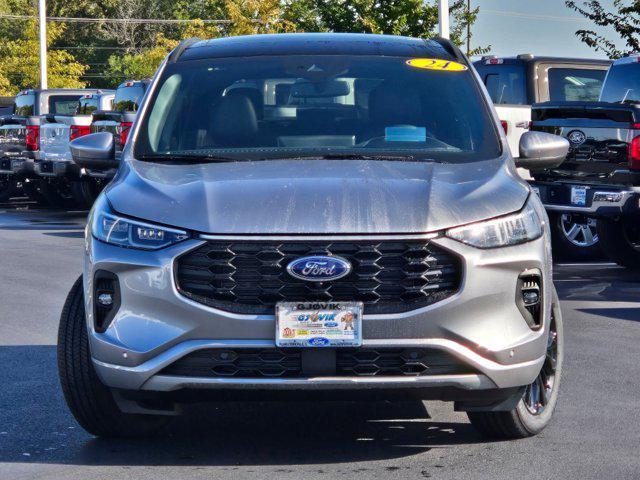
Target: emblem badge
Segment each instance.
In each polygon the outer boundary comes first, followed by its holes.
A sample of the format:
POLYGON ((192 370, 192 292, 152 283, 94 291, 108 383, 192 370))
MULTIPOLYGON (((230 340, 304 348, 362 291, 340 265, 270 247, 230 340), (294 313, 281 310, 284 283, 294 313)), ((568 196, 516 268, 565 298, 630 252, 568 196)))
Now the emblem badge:
POLYGON ((320 282, 336 280, 349 274, 352 268, 351 263, 345 259, 335 256, 309 256, 295 259, 287 265, 287 272, 292 276, 301 280, 316 282, 320 282))

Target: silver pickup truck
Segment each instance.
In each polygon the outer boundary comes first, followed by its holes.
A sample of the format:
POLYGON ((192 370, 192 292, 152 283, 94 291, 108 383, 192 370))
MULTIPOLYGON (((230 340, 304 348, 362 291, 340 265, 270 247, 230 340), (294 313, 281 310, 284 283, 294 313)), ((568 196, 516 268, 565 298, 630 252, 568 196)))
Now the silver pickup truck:
POLYGON ((112 89, 86 94, 79 99, 75 111, 70 115, 58 115, 50 114, 42 116, 40 128, 40 143, 38 153, 34 163, 34 172, 47 180, 56 187, 61 196, 75 202, 77 206, 86 207, 90 206, 102 187, 97 181, 86 177, 81 177, 81 171, 72 160, 69 145, 70 141, 91 132, 92 113, 99 110, 106 111, 112 108, 115 93, 112 89))
POLYGON ((43 115, 51 114, 56 115, 66 115, 73 114, 77 108, 78 100, 85 94, 98 92, 98 90, 74 89, 57 89, 37 90, 32 89, 22 91, 15 96, 11 115, 5 116, 0 119, 0 177, 5 179, 4 183, 0 181, 0 197, 13 189, 17 183, 22 183, 27 193, 52 204, 58 203, 61 199, 56 190, 49 182, 42 182, 34 169, 34 162, 39 156, 38 152, 40 147, 40 131, 43 115))

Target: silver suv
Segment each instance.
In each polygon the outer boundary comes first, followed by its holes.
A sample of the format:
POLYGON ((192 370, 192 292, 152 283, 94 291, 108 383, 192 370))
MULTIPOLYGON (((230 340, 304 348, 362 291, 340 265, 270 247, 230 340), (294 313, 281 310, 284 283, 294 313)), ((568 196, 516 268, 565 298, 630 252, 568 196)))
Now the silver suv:
MULTIPOLYGON (((449 41, 352 34, 300 34, 239 37, 183 43, 166 58, 146 93, 116 176, 94 204, 87 226, 83 276, 74 284, 62 313, 58 349, 61 382, 69 407, 82 427, 98 436, 127 436, 153 433, 185 402, 203 399, 301 397, 305 399, 397 398, 402 396, 453 401, 485 435, 514 438, 537 434, 549 421, 557 401, 563 354, 562 318, 553 284, 547 218, 539 200, 518 176, 503 133, 485 90, 467 59, 449 41)), ((567 140, 533 131, 522 136, 519 161, 528 168, 558 165, 567 153, 567 140)), ((114 158, 114 136, 103 131, 70 142, 75 162, 87 167, 114 158)))

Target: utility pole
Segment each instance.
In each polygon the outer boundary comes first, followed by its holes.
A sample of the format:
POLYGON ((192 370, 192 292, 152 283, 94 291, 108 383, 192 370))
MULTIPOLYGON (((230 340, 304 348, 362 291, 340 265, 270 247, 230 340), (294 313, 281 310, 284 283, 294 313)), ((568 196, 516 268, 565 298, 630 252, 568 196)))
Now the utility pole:
POLYGON ((450 38, 449 19, 449 7, 448 0, 438 0, 439 10, 438 8, 439 24, 439 33, 440 37, 448 39, 450 38))
POLYGON ((39 46, 40 68, 40 89, 47 89, 47 58, 46 13, 46 5, 45 0, 39 0, 39 46))
POLYGON ((467 56, 470 56, 471 48, 471 22, 469 21, 471 9, 471 0, 467 0, 467 34, 466 38, 467 50, 467 56))

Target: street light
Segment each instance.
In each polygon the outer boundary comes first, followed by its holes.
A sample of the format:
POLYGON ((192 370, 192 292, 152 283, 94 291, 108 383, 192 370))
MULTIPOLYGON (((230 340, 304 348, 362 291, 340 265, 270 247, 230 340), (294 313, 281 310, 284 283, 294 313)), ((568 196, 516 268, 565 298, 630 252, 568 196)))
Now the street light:
POLYGON ((47 54, 46 31, 46 5, 45 0, 39 0, 39 40, 40 74, 40 89, 47 89, 47 54))

